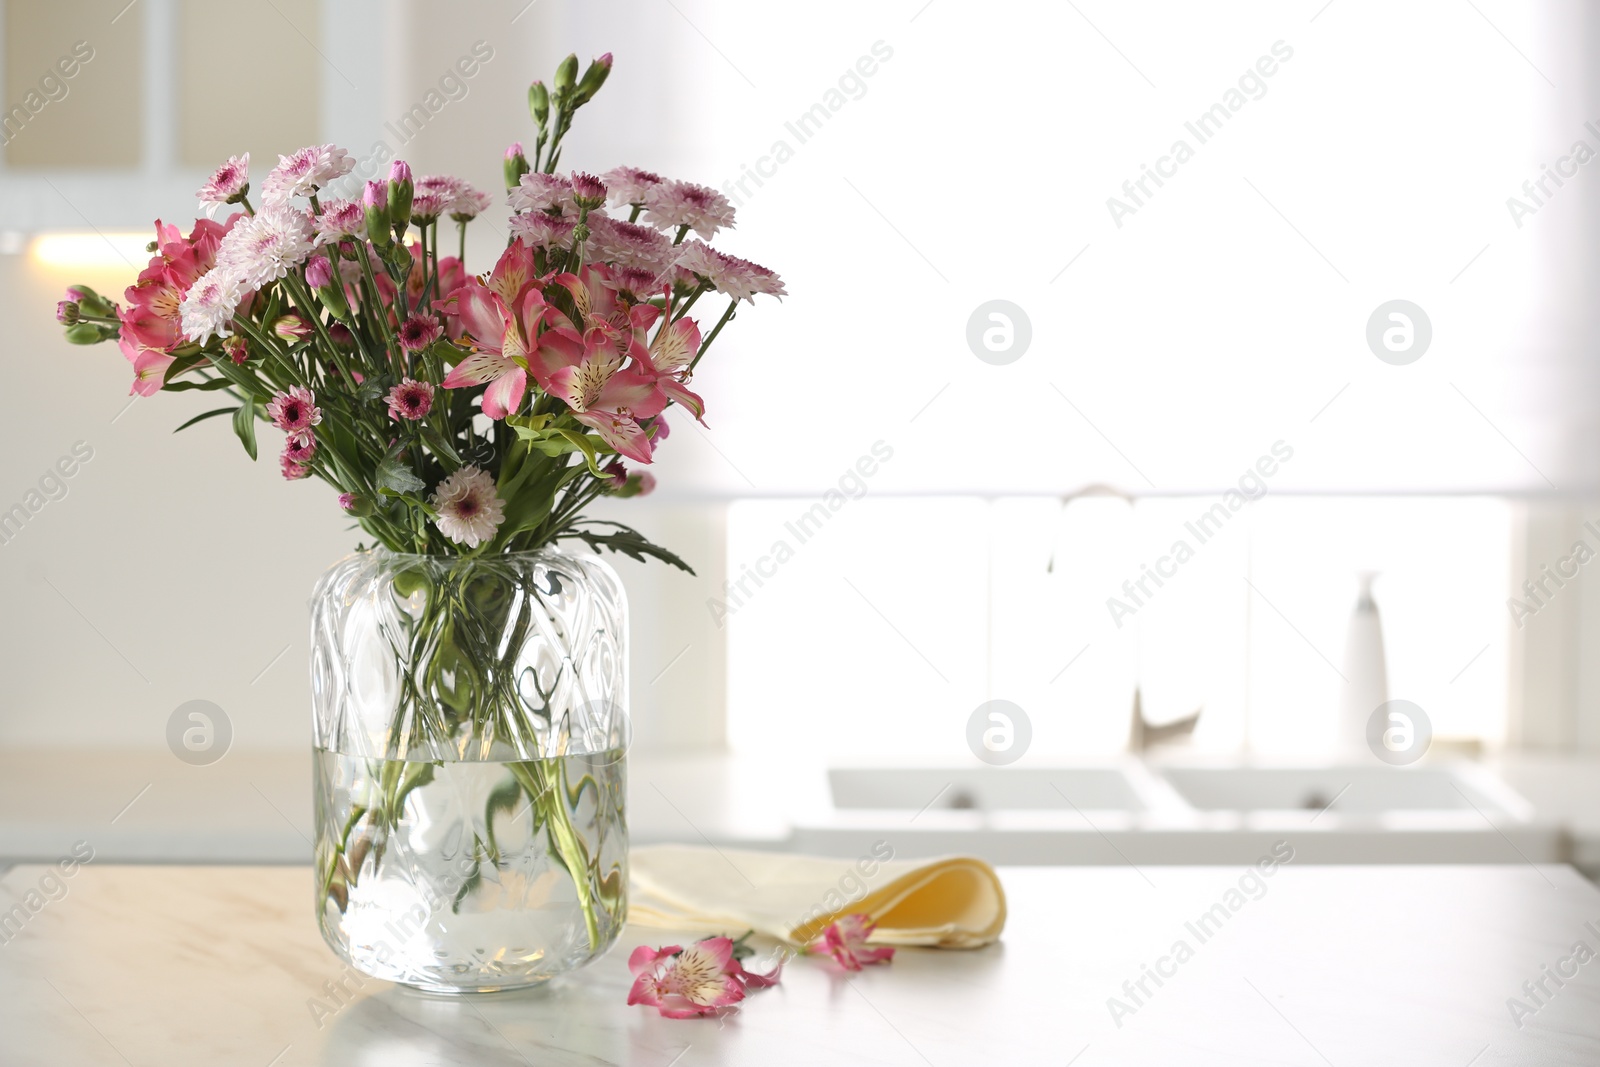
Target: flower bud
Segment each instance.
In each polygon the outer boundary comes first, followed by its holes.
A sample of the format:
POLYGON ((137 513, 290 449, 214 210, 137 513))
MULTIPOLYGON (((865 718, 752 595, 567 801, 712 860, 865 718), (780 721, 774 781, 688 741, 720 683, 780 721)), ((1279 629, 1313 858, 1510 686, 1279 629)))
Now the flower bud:
POLYGON ((516 189, 520 183, 521 177, 531 171, 531 167, 525 155, 521 142, 513 142, 506 151, 504 162, 504 177, 507 190, 516 189))
POLYGON ((629 473, 625 485, 616 495, 622 498, 649 495, 656 487, 656 480, 653 474, 647 471, 635 471, 629 473))
POLYGON ((80 322, 80 308, 77 303, 63 300, 58 302, 57 309, 57 322, 65 326, 72 326, 80 322))
POLYGON ((314 255, 307 261, 305 269, 305 276, 307 284, 314 289, 319 289, 329 284, 332 279, 333 271, 332 262, 324 255, 314 255))
POLYGON ((373 512, 373 505, 371 500, 360 494, 346 492, 340 494, 338 501, 341 508, 349 515, 360 518, 370 516, 373 512))
POLYGON ((272 332, 279 338, 292 343, 303 339, 312 332, 312 328, 303 318, 296 314, 290 313, 281 316, 272 323, 272 332))
POLYGON ((94 344, 108 339, 115 334, 104 330, 100 324, 85 322, 79 322, 65 329, 65 336, 67 341, 74 344, 94 344))
POLYGON ((106 317, 115 313, 115 305, 87 285, 75 284, 68 287, 65 292, 64 301, 78 304, 82 314, 106 317))
POLYGON ((577 86, 574 98, 575 106, 588 102, 601 88, 609 75, 612 64, 612 53, 606 53, 589 65, 577 86))
POLYGON ((535 81, 529 86, 528 95, 528 102, 530 114, 538 126, 542 129, 547 125, 549 112, 549 94, 547 89, 541 81, 535 81))
POLYGON ((557 99, 561 100, 568 96, 575 86, 579 62, 575 54, 569 54, 559 65, 553 80, 557 99))
POLYGON ((607 187, 600 179, 591 174, 574 171, 570 179, 575 201, 581 209, 591 210, 604 206, 607 194, 607 187))
POLYGON ((388 202, 392 226, 397 237, 404 233, 410 219, 414 188, 411 169, 405 161, 398 159, 392 162, 388 185, 388 202))
POLYGON ((381 248, 387 247, 392 243, 391 228, 391 218, 387 201, 387 184, 379 181, 368 181, 365 186, 362 198, 362 202, 365 212, 368 236, 373 244, 381 248))
POLYGON ((248 346, 245 338, 240 334, 234 334, 222 340, 223 351, 227 354, 235 365, 243 365, 248 359, 249 355, 248 346))

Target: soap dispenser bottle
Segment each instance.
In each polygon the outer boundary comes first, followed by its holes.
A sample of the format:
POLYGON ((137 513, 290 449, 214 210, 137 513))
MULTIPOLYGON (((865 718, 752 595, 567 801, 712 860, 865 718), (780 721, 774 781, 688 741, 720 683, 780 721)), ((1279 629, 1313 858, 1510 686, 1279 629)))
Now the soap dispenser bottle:
POLYGON ((1344 682, 1341 697, 1338 748, 1350 754, 1367 751, 1366 733, 1368 721, 1376 709, 1388 700, 1386 662, 1381 622, 1377 606, 1372 594, 1372 584, 1378 572, 1357 572, 1358 596, 1348 624, 1343 667, 1344 682))

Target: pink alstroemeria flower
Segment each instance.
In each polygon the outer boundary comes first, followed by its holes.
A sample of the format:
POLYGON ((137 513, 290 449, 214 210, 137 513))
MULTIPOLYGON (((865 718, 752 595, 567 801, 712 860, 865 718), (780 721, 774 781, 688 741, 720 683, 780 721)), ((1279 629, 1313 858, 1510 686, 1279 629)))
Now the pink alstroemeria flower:
POLYGON ((655 949, 642 945, 629 956, 628 966, 636 978, 626 1003, 656 1007, 663 1017, 682 1019, 714 1014, 743 1000, 748 988, 760 988, 777 984, 781 973, 781 961, 770 973, 758 974, 747 971, 734 956, 734 942, 728 937, 712 937, 683 948, 675 945, 655 949))
POLYGON ((453 367, 441 384, 445 389, 487 385, 482 404, 483 414, 498 420, 517 410, 526 392, 530 353, 536 340, 543 341, 538 329, 549 310, 538 287, 531 250, 520 239, 510 244, 485 283, 474 276, 434 306, 448 316, 457 316, 473 351, 453 367))
POLYGON ((243 214, 235 214, 222 223, 200 218, 187 238, 173 225, 156 221, 157 253, 124 294, 128 305, 117 312, 120 323, 119 348, 134 367, 135 379, 132 392, 147 396, 161 390, 166 371, 173 361, 170 351, 186 342, 182 334, 180 304, 190 287, 214 265, 219 243, 243 214))
POLYGON ((887 946, 870 947, 867 942, 877 925, 868 915, 858 913, 846 916, 829 925, 818 940, 808 948, 808 952, 819 955, 829 955, 846 970, 860 971, 864 965, 891 961, 895 953, 895 948, 887 946))
POLYGON ((544 390, 568 403, 578 421, 594 429, 609 446, 625 457, 640 463, 651 463, 653 451, 650 436, 638 420, 658 415, 667 404, 666 395, 657 387, 655 375, 637 361, 623 367, 623 358, 616 350, 615 334, 602 325, 592 326, 574 349, 575 336, 566 327, 549 330, 543 336, 539 352, 542 358, 533 364, 533 371, 544 390), (557 340, 568 342, 565 348, 558 347, 557 340))

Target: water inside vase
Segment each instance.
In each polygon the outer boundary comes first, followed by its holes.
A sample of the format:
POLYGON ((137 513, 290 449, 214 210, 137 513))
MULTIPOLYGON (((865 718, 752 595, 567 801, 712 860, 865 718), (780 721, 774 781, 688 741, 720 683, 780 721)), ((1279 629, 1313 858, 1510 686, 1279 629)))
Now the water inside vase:
POLYGON ((598 957, 614 942, 626 917, 625 753, 620 748, 593 754, 509 762, 405 761, 352 756, 316 750, 317 908, 323 935, 337 952, 364 974, 433 991, 485 991, 537 984, 598 957))

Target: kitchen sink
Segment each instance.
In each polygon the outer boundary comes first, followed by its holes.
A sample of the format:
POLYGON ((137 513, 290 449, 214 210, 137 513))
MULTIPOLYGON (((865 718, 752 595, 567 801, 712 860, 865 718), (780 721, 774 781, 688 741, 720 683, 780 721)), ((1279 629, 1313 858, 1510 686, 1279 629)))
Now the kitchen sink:
POLYGON ((831 797, 835 808, 924 811, 1026 811, 1068 809, 1133 812, 1148 810, 1150 802, 1143 782, 1136 782, 1127 770, 1117 767, 1024 768, 996 767, 969 768, 929 767, 885 767, 833 768, 828 772, 831 797))
POLYGON ((1370 816, 1389 813, 1476 811, 1486 816, 1524 818, 1526 803, 1505 787, 1465 767, 1419 767, 1401 768, 1338 765, 1314 768, 1230 766, 1169 768, 1160 772, 1183 799, 1199 810, 1251 812, 1324 811, 1342 816, 1370 816))

